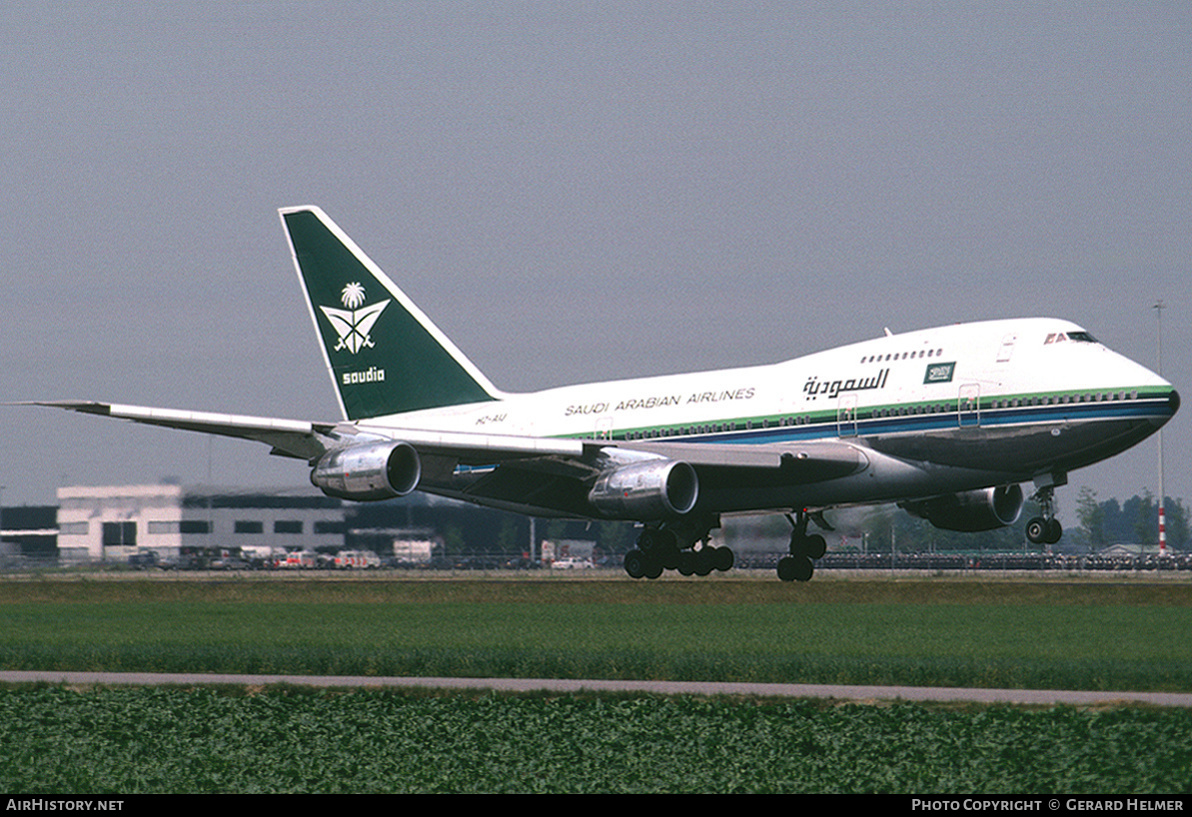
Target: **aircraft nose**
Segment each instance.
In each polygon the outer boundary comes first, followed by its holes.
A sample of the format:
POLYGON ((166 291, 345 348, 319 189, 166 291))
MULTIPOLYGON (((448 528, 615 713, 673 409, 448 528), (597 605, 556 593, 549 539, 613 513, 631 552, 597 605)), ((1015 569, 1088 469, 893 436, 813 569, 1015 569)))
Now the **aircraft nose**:
POLYGON ((1180 396, 1177 390, 1172 389, 1169 395, 1168 401, 1173 416, 1178 412, 1181 402, 1180 396))

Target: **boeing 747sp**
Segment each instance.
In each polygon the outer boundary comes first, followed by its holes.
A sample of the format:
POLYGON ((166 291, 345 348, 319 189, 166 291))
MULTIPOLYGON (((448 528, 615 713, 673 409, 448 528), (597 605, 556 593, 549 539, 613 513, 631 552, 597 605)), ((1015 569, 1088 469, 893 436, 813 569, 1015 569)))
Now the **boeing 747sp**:
POLYGON ((541 517, 625 520, 642 525, 636 547, 625 556, 625 570, 633 577, 658 577, 666 568, 701 574, 733 567, 732 551, 710 545, 710 534, 728 514, 783 513, 793 522, 789 554, 778 564, 779 579, 807 581, 826 547, 823 537, 808 530, 831 507, 892 503, 947 530, 978 531, 1016 523, 1025 501, 1024 483, 1043 511, 1025 527, 1032 543, 1057 542, 1062 532, 1053 512, 1053 491, 1067 482, 1069 472, 1123 452, 1155 432, 1179 410, 1179 395, 1167 380, 1110 350, 1073 322, 1050 318, 989 321, 894 334, 765 366, 586 384, 518 394, 499 391, 320 208, 306 206, 279 210, 292 255, 343 417, 323 422, 223 415, 84 401, 38 403, 138 422, 259 441, 309 464, 311 481, 328 495, 362 502, 404 496, 416 490, 541 517))

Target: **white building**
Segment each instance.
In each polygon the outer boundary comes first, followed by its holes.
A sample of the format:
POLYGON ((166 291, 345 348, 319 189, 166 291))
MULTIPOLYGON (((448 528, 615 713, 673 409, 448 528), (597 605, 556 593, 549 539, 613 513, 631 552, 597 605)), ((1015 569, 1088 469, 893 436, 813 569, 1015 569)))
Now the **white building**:
POLYGON ((164 560, 177 560, 185 551, 203 552, 253 550, 338 550, 344 546, 344 511, 342 502, 313 491, 246 492, 242 490, 164 484, 116 486, 77 486, 58 488, 58 549, 62 562, 124 562, 134 553, 151 550, 164 560))

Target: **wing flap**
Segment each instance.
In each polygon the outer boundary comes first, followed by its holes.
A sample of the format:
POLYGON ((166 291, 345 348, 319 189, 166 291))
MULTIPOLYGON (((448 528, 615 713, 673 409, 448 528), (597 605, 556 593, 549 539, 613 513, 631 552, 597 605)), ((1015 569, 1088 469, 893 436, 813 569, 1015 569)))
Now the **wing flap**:
POLYGON ((865 470, 869 464, 869 459, 860 447, 842 442, 826 440, 793 444, 789 443, 754 445, 703 443, 636 442, 616 446, 621 449, 655 454, 665 458, 685 461, 697 469, 738 468, 782 471, 789 481, 804 483, 839 478, 865 470))

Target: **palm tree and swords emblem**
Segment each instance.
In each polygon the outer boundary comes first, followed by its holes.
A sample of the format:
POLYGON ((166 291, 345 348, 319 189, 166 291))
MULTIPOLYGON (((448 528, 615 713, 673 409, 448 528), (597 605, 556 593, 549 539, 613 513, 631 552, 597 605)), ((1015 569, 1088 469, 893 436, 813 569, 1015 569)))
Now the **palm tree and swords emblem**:
POLYGON ((351 282, 344 287, 341 294, 341 302, 346 309, 338 309, 320 305, 320 308, 338 334, 338 341, 333 351, 347 350, 354 355, 363 348, 373 348, 375 345, 370 336, 371 329, 390 301, 389 299, 363 307, 365 300, 365 288, 358 282, 351 282))

